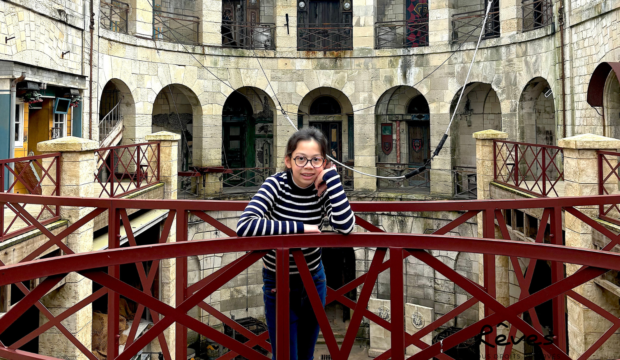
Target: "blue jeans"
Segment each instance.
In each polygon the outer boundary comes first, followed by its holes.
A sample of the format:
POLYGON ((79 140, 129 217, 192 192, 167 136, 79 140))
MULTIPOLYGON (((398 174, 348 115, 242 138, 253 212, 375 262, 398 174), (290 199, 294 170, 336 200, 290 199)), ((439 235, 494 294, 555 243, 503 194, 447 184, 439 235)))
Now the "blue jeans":
MULTIPOLYGON (((312 360, 316 343, 320 329, 311 304, 306 291, 299 275, 291 275, 289 279, 290 293, 289 299, 290 313, 290 360, 312 360)), ((276 360, 276 293, 271 291, 276 288, 275 274, 263 267, 263 286, 265 309, 265 313, 273 354, 272 360, 276 360)), ((318 269, 314 272, 312 277, 322 303, 325 308, 326 294, 326 284, 325 275, 322 262, 318 269)))

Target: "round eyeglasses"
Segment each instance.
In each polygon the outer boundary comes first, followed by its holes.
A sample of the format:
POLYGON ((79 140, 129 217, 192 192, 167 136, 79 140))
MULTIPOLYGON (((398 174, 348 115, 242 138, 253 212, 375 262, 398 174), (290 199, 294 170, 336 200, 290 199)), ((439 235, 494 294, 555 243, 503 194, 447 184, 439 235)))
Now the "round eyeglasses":
POLYGON ((293 159, 295 163, 295 164, 300 167, 305 167, 308 162, 310 162, 313 168, 318 168, 325 164, 325 159, 321 157, 318 157, 308 158, 304 156, 297 156, 293 159))

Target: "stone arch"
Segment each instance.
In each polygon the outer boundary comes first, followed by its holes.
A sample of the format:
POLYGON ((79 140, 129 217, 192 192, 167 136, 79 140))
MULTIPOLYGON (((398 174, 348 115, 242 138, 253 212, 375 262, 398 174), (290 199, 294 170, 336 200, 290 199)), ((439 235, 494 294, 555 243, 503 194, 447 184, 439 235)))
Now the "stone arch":
POLYGON ((612 70, 609 74, 605 83, 603 97, 603 108, 605 123, 605 136, 613 138, 619 138, 620 134, 620 83, 615 72, 612 70))
POLYGON ((556 112, 553 92, 547 80, 541 77, 536 77, 528 82, 521 95, 519 103, 518 130, 517 135, 520 142, 532 143, 546 145, 556 145, 557 139, 557 129, 556 112))
MULTIPOLYGON (((222 111, 222 142, 225 156, 221 160, 223 166, 234 169, 249 168, 258 168, 260 173, 245 174, 253 179, 243 185, 248 186, 260 186, 266 177, 272 174, 276 168, 275 147, 275 140, 276 109, 275 102, 264 90, 250 86, 245 86, 231 92, 224 103, 222 111)), ((227 177, 225 176, 224 185, 232 186, 236 184, 226 182, 227 177)))
POLYGON ((332 152, 332 156, 341 161, 350 162, 354 161, 353 142, 353 125, 354 121, 352 104, 348 97, 341 91, 337 89, 329 87, 321 87, 308 92, 301 101, 298 110, 298 127, 314 126, 320 128, 327 137, 331 147, 332 152), (327 114, 313 115, 310 110, 314 102, 326 97, 334 99, 340 107, 340 113, 334 114, 327 114))
POLYGON ((121 136, 124 136, 126 131, 129 132, 131 128, 135 128, 136 110, 135 101, 131 91, 125 82, 117 78, 113 78, 106 82, 102 89, 99 104, 99 124, 98 128, 100 145, 111 146, 118 144, 121 136), (116 132, 114 127, 118 124, 122 130, 124 125, 125 131, 116 132), (115 138, 106 139, 109 135, 115 138), (117 123, 122 120, 121 124, 117 123))
MULTIPOLYGON (((377 169, 378 175, 387 176, 401 175, 410 169, 422 166, 430 157, 431 133, 430 110, 425 96, 418 90, 410 86, 400 85, 388 89, 380 97, 375 108, 375 125, 377 169)), ((377 186, 382 189, 412 185, 417 187, 428 188, 431 183, 426 180, 428 173, 404 182, 395 182, 377 178, 377 186)))
POLYGON ((151 124, 143 124, 142 132, 147 132, 170 131, 181 135, 182 137, 178 153, 178 164, 179 170, 188 169, 192 164, 193 142, 193 133, 194 129, 193 122, 202 120, 202 106, 197 96, 193 90, 183 84, 173 83, 162 87, 155 98, 152 105, 152 120, 151 124))
POLYGON ((451 103, 450 110, 450 117, 456 112, 453 122, 450 129, 450 139, 451 155, 454 167, 476 168, 475 140, 472 137, 475 132, 489 129, 502 130, 502 117, 501 106, 498 95, 491 85, 487 83, 475 82, 467 85, 456 93, 451 103), (461 91, 465 91, 458 109, 455 109, 461 91))

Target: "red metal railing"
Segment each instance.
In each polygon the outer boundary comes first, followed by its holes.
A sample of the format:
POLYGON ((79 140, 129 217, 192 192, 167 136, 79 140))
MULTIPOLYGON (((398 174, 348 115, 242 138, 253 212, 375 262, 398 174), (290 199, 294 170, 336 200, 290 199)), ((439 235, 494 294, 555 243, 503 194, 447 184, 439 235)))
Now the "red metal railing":
MULTIPOLYGON (((51 154, 0 160, 0 193, 24 191, 29 194, 55 196, 60 196, 60 179, 59 175, 61 170, 60 160, 60 152, 51 154)), ((34 229, 34 227, 29 220, 19 215, 19 209, 26 204, 5 205, 0 213, 0 242, 12 237, 34 229)), ((37 209, 32 209, 36 220, 41 221, 44 225, 59 219, 60 206, 53 206, 44 205, 40 206, 33 206, 37 209)))
MULTIPOLYGON (((620 157, 620 152, 602 151, 597 151, 598 173, 598 187, 599 195, 604 195, 619 194, 620 192, 619 184, 620 176, 620 163, 618 161, 620 157)), ((599 218, 620 225, 620 208, 617 203, 604 205, 599 205, 599 218)))
POLYGON ((506 141, 494 140, 494 181, 502 184, 528 193, 532 195, 546 197, 550 195, 558 196, 558 183, 563 180, 563 149, 555 146, 541 145, 506 141))
MULTIPOLYGON (((399 202, 361 202, 351 204, 357 216, 357 224, 370 232, 350 234, 347 238, 337 234, 313 234, 235 238, 235 232, 204 211, 241 211, 247 202, 160 200, 90 199, 0 194, 0 203, 13 204, 22 203, 90 208, 93 211, 55 236, 33 218, 33 222, 51 241, 36 250, 37 254, 57 243, 67 255, 35 261, 32 254, 11 264, 1 264, 0 285, 16 284, 26 296, 0 318, 0 335, 31 306, 36 306, 50 320, 14 344, 0 344, 0 356, 9 359, 54 359, 19 350, 19 347, 55 326, 88 358, 95 359, 94 355, 64 327, 61 321, 98 299, 108 296, 108 319, 119 318, 119 295, 138 303, 137 320, 147 308, 153 316, 153 326, 137 339, 133 327, 123 352, 119 354, 119 322, 108 321, 107 359, 129 360, 154 339, 159 339, 164 359, 171 359, 171 351, 179 359, 185 359, 187 350, 187 329, 191 329, 229 349, 228 353, 218 359, 229 360, 238 354, 249 359, 268 359, 251 348, 257 345, 271 352, 267 333, 253 334, 206 302, 207 297, 264 256, 269 249, 276 249, 277 352, 279 359, 289 359, 289 298, 286 289, 289 285, 289 254, 296 263, 327 345, 333 359, 344 360, 348 358, 363 317, 391 332, 391 349, 378 356, 378 360, 405 359, 405 346, 414 345, 422 350, 411 359, 453 359, 445 352, 461 343, 478 335, 484 325, 492 328, 482 339, 492 344, 497 334, 497 324, 507 321, 510 325, 508 340, 519 330, 526 336, 543 338, 543 330, 534 307, 552 301, 553 341, 539 344, 546 357, 567 360, 566 317, 566 296, 604 317, 612 324, 579 358, 589 359, 620 327, 618 318, 573 289, 611 270, 620 271, 620 254, 611 251, 620 241, 619 237, 574 207, 620 203, 620 195, 568 198, 477 201, 399 202), (339 349, 300 248, 341 246, 377 248, 369 270, 339 289, 328 288, 327 303, 338 302, 354 311, 342 345, 339 349), (412 334, 405 333, 403 261, 410 256, 415 257, 469 293, 469 299, 412 334), (414 234, 388 234, 358 216, 364 213, 391 212, 439 212, 458 211, 462 214, 430 235, 414 234), (38 300, 73 271, 104 287, 54 317, 38 300), (108 250, 76 254, 60 241, 104 212, 108 210, 108 250), (129 209, 169 209, 160 238, 148 246, 137 246, 126 212, 129 209), (502 211, 510 209, 542 209, 542 218, 535 243, 495 239, 497 226, 503 239, 511 238, 502 211), (609 239, 609 243, 601 250, 563 246, 562 212, 569 213, 609 239), (474 282, 436 258, 428 250, 467 252, 482 254, 484 284, 474 282), (519 300, 505 307, 496 298, 496 255, 509 256, 520 288, 519 300), (241 251, 247 253, 189 286, 187 257, 241 251), (484 318, 436 343, 426 344, 420 339, 479 302, 484 308, 484 318), (152 295, 154 277, 162 259, 176 259, 175 306, 171 306, 152 295), (368 310, 367 305, 379 274, 390 269, 390 279, 391 319, 387 320, 368 310), (548 286, 530 295, 529 290, 534 271, 523 272, 518 259, 530 259, 529 269, 534 269, 537 261, 550 262, 552 283, 548 286), (232 238, 188 241, 189 215, 197 217, 232 238), (187 314, 197 306, 250 339, 241 343, 187 314), (444 235, 479 214, 484 238, 457 237, 444 235), (119 279, 121 264, 135 264, 140 275, 140 289, 119 279), (176 348, 170 349, 163 331, 174 324, 176 348), (130 247, 119 248, 121 225, 126 230, 130 247), (24 281, 45 278, 32 291, 19 284, 24 281), (579 264, 581 268, 564 277, 564 264, 579 264), (356 302, 350 299, 345 294, 358 287, 362 287, 356 302), (176 219, 176 242, 166 243, 176 219), (146 271, 142 262, 152 262, 151 270, 146 271), (521 316, 529 312, 532 322, 526 322, 521 316), (543 243, 548 225, 550 243, 543 243)), ((498 346, 485 346, 485 358, 498 358, 498 346)), ((504 357, 512 353, 512 345, 506 345, 504 357)))
POLYGON ((101 148, 95 151, 96 171, 94 175, 96 185, 100 187, 98 196, 117 197, 124 196, 131 193, 156 183, 160 181, 160 147, 158 142, 151 142, 149 143, 133 144, 129 145, 101 148))

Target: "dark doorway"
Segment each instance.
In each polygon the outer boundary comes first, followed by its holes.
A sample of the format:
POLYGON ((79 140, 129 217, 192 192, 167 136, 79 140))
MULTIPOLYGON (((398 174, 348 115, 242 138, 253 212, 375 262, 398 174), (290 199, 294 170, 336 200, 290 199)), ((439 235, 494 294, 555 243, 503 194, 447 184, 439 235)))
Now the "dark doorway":
MULTIPOLYGON (((322 251, 322 261, 325 269, 327 286, 335 290, 355 279, 355 256, 352 248, 324 248, 322 251)), ((350 313, 349 308, 345 307, 339 303, 334 302, 326 306, 326 312, 332 326, 335 330, 342 329, 346 329, 347 321, 350 320, 350 313)), ((345 295, 347 298, 355 300, 357 296, 357 291, 355 289, 345 295)))
POLYGON ((314 100, 310 108, 310 115, 341 115, 341 109, 340 105, 337 100, 329 96, 322 96, 314 100))
POLYGON ((254 149, 253 135, 255 130, 252 107, 247 98, 237 92, 233 92, 224 104, 223 113, 223 149, 224 153, 222 157, 223 165, 228 168, 235 169, 250 167, 254 167, 254 151, 245 151, 248 149, 254 149))
POLYGON ((342 135, 341 122, 310 122, 309 125, 318 129, 321 130, 327 139, 330 149, 330 153, 329 155, 339 161, 342 161, 342 135))
MULTIPOLYGON (((539 260, 536 263, 531 283, 529 289, 531 295, 551 285, 552 284, 551 269, 546 261, 539 260)), ((547 301, 535 307, 535 311, 543 330, 544 335, 548 335, 547 330, 553 333, 553 312, 552 301, 547 301)), ((545 359, 545 356, 540 347, 536 345, 531 346, 526 343, 524 348, 525 352, 525 359, 540 360, 545 359)), ((524 315, 524 320, 530 324, 532 324, 532 320, 528 311, 524 315)), ((526 271, 530 271, 530 267, 528 267, 526 271)))
MULTIPOLYGON (((9 346, 18 341, 39 327, 39 310, 34 306, 32 306, 27 310, 0 335, 0 340, 5 346, 9 346)), ((14 305, 25 297, 24 293, 20 290, 16 284, 10 284, 10 290, 11 294, 10 301, 11 305, 14 305)), ((36 337, 20 347, 19 350, 21 350, 36 354, 39 350, 39 338, 36 337)), ((32 291, 34 287, 30 280, 22 283, 28 290, 32 291)))

